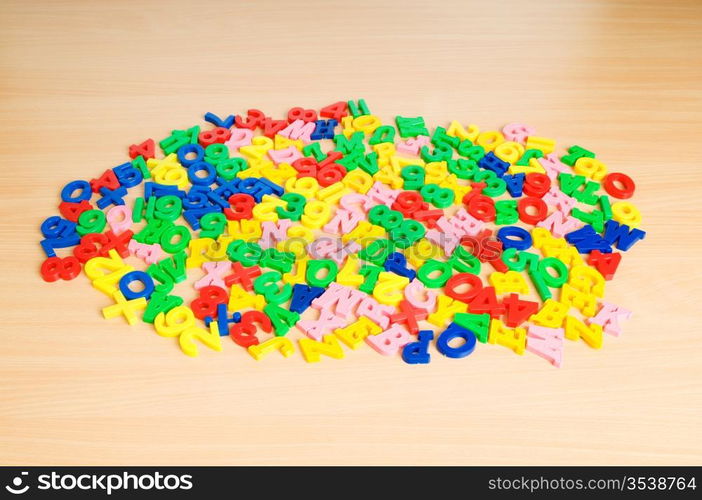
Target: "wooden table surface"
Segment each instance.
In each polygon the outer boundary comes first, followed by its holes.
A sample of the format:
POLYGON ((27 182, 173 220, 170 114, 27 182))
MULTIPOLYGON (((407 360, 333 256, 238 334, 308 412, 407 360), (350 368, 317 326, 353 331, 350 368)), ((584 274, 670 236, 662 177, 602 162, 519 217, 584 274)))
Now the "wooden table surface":
POLYGON ((342 2, 118 1, 4 1, 0 23, 1 239, 0 464, 701 464, 702 382, 700 319, 700 134, 702 123, 702 6, 699 1, 623 1, 443 2, 342 2), (514 120, 529 123, 564 147, 575 143, 592 149, 612 170, 627 172, 638 182, 634 203, 642 210, 647 237, 629 252, 608 291, 608 299, 635 311, 620 338, 607 336, 602 351, 568 341, 562 370, 533 355, 517 356, 500 346, 482 346, 466 360, 449 360, 435 353, 429 366, 411 366, 364 349, 347 353, 346 358, 307 365, 298 354, 288 359, 273 355, 258 363, 228 341, 222 354, 205 349, 195 360, 180 354, 177 344, 158 336, 144 323, 130 329, 122 320, 103 320, 99 310, 108 303, 85 279, 49 284, 40 280, 39 222, 56 211, 59 190, 69 180, 89 178, 126 160, 127 145, 200 122, 204 112, 241 113, 254 106, 279 117, 293 105, 318 108, 337 100, 363 98, 385 122, 397 115, 424 116, 432 127, 456 119, 494 129, 514 120))

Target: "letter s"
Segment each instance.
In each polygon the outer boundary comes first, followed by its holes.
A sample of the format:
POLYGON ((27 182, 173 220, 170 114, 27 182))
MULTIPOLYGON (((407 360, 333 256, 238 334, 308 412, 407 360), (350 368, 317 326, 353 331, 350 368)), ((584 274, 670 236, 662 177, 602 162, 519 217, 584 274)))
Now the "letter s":
POLYGON ((480 256, 487 260, 492 260, 501 256, 501 247, 500 242, 490 239, 485 239, 484 242, 484 249, 481 250, 482 255, 480 256))
POLYGON ((38 480, 39 484, 38 489, 43 490, 45 490, 50 489, 51 485, 49 479, 50 475, 40 475, 39 477, 38 475, 38 480))

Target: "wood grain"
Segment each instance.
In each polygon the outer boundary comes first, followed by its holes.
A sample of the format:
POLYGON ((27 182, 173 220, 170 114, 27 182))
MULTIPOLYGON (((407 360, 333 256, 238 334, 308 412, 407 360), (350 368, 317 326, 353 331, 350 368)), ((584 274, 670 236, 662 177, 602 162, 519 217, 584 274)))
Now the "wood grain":
POLYGON ((699 1, 607 1, 403 2, 153 1, 94 2, 68 1, 4 1, 0 23, 1 237, 0 464, 701 464, 702 384, 700 320, 700 132, 702 124, 702 5, 699 1), (119 320, 103 321, 99 312, 107 301, 83 279, 49 285, 40 280, 39 222, 56 211, 59 188, 68 181, 92 176, 125 160, 128 144, 197 122, 204 112, 240 113, 253 106, 278 116, 294 105, 320 107, 336 100, 363 97, 384 121, 398 114, 423 115, 431 125, 445 125, 454 118, 492 128, 517 120, 533 124, 540 134, 593 149, 612 169, 629 173, 638 181, 635 202, 642 211, 647 238, 628 254, 607 297, 635 311, 621 338, 608 337, 602 352, 569 342, 564 367, 557 371, 534 355, 519 357, 492 345, 459 362, 435 355, 431 365, 417 368, 361 348, 343 360, 306 365, 299 355, 256 362, 232 345, 191 360, 145 325, 129 328, 119 320))

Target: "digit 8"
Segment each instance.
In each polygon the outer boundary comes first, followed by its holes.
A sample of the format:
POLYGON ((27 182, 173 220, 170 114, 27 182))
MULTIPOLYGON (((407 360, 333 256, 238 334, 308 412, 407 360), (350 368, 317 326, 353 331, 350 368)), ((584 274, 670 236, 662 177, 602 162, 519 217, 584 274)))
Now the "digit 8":
POLYGON ((315 110, 309 109, 304 109, 300 107, 293 107, 288 113, 288 122, 292 122, 297 120, 301 120, 306 123, 316 121, 317 119, 317 114, 315 110))
POLYGON ((454 192, 447 188, 442 188, 435 184, 427 184, 420 189, 420 193, 424 199, 426 201, 433 204, 438 208, 446 208, 452 204, 455 196, 454 192))
POLYGON ((385 216, 390 212, 390 208, 385 205, 376 205, 369 210, 368 215, 368 219, 371 224, 382 226, 385 216))
POLYGON ((426 229, 419 221, 405 219, 400 226, 394 229, 389 233, 395 245, 400 248, 407 248, 425 235, 426 229))
POLYGON ((245 312, 242 316, 240 322, 231 326, 230 331, 230 337, 234 342, 243 347, 248 347, 252 345, 256 345, 260 342, 256 336, 257 328, 255 322, 260 323, 262 330, 268 333, 272 331, 272 326, 270 318, 262 312, 254 310, 245 312))
POLYGON ((198 136, 198 142, 204 147, 206 147, 216 143, 223 143, 227 141, 231 136, 231 132, 229 129, 222 127, 217 127, 210 130, 202 131, 198 136))
POLYGON ((48 282, 53 282, 59 279, 66 280, 66 281, 74 279, 81 272, 81 264, 76 257, 67 257, 62 259, 58 257, 50 257, 43 262, 41 268, 41 273, 44 280, 48 282))
POLYGON ((220 287, 214 286, 207 286, 200 289, 200 296, 191 302, 191 308, 194 315, 199 319, 203 319, 207 316, 213 317, 215 316, 218 304, 226 303, 228 299, 228 296, 226 291, 220 287))
POLYGON ((254 198, 250 195, 241 193, 231 195, 229 199, 230 208, 226 208, 223 212, 228 220, 233 220, 250 219, 252 216, 252 210, 256 203, 254 198))
POLYGON ((467 158, 475 161, 479 161, 485 155, 485 151, 483 147, 479 145, 473 145, 470 140, 466 139, 460 143, 457 150, 458 154, 467 158))

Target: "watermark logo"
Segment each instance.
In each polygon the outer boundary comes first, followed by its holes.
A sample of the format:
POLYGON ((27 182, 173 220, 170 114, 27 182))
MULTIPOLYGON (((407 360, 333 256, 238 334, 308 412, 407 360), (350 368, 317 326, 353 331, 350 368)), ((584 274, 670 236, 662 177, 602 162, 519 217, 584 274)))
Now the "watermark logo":
POLYGON ((6 485, 5 487, 8 492, 18 495, 23 494, 28 491, 29 485, 22 486, 23 482, 23 476, 27 476, 29 472, 21 472, 21 475, 14 477, 12 481, 12 485, 6 485))
MULTIPOLYGON (((192 475, 164 474, 158 471, 151 473, 133 474, 128 472, 108 474, 82 474, 60 473, 54 471, 49 474, 41 474, 37 476, 33 492, 42 491, 74 490, 77 494, 79 490, 97 492, 104 492, 108 496, 119 490, 189 490, 193 488, 192 475)), ((6 490, 14 495, 21 495, 27 492, 30 488, 28 472, 24 471, 12 479, 11 483, 5 486, 6 490)))

